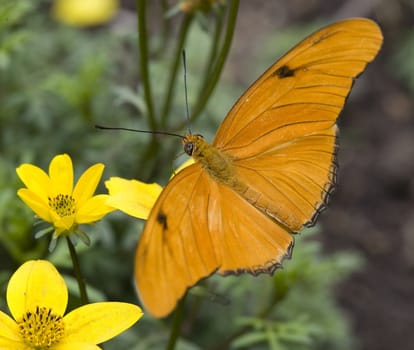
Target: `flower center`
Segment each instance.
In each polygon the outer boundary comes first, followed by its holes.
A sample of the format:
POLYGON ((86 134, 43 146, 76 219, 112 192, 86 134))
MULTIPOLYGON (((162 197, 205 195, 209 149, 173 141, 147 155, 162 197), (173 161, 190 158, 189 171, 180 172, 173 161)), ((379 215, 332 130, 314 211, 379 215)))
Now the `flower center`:
POLYGON ((39 350, 49 349, 53 345, 59 342, 64 337, 64 323, 62 317, 57 315, 52 314, 51 310, 44 307, 36 307, 35 313, 28 311, 18 323, 20 333, 23 339, 28 345, 34 349, 39 350))
POLYGON ((48 197, 48 203, 50 208, 51 208, 61 217, 69 216, 75 214, 75 199, 70 195, 64 194, 66 195, 60 194, 59 194, 55 197, 48 197))

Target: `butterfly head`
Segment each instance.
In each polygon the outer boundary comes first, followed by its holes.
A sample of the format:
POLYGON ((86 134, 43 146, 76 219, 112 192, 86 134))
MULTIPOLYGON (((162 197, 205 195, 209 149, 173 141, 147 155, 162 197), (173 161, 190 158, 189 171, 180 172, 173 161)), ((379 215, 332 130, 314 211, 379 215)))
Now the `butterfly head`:
POLYGON ((204 137, 198 134, 189 134, 185 135, 182 141, 183 142, 183 146, 184 152, 190 156, 195 157, 197 157, 202 149, 204 144, 206 144, 204 137))

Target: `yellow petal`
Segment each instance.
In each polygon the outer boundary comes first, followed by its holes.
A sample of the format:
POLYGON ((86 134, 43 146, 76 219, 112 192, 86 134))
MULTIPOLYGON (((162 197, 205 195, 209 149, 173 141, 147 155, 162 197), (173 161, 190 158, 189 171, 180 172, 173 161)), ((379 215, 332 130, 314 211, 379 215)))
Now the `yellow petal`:
POLYGON ((52 189, 55 194, 72 194, 73 186, 73 167, 71 158, 66 154, 61 154, 63 155, 58 155, 53 158, 49 166, 49 173, 52 189))
POLYGON ((19 177, 28 189, 37 194, 41 198, 45 201, 47 201, 50 189, 51 183, 50 185, 50 180, 47 174, 43 170, 38 167, 31 164, 23 164, 17 168, 16 171, 19 177))
POLYGON ((23 188, 18 190, 17 194, 25 204, 31 208, 35 213, 38 216, 42 219, 48 222, 52 222, 52 219, 50 215, 50 211, 48 206, 46 202, 30 190, 25 188, 23 188))
POLYGON ((21 341, 14 341, 6 339, 0 337, 0 349, 9 350, 30 350, 26 344, 21 341))
POLYGON ((59 216, 56 212, 51 211, 51 215, 53 222, 54 227, 59 231, 67 231, 71 229, 74 226, 75 222, 75 215, 63 216, 64 217, 59 216))
POLYGON ((104 168, 103 164, 98 163, 88 168, 82 175, 79 179, 77 183, 73 192, 73 196, 75 199, 78 206, 82 206, 85 201, 92 197, 101 178, 104 168))
MULTIPOLYGON (((17 323, 11 318, 6 314, 1 311, 0 312, 0 345, 3 344, 2 342, 6 341, 19 342, 21 339, 17 323)), ((0 347, 0 349, 4 349, 1 346, 0 347)))
POLYGON ((109 20, 116 12, 119 6, 118 0, 55 0, 52 12, 56 19, 64 23, 75 26, 84 26, 101 24, 109 20))
POLYGON ((63 342, 53 346, 53 350, 75 350, 73 349, 80 350, 100 350, 102 349, 98 346, 93 344, 88 343, 72 342, 68 343, 63 340, 63 342))
POLYGON ((25 312, 34 310, 37 306, 41 307, 45 307, 52 310, 55 315, 63 315, 67 306, 68 294, 67 288, 63 279, 54 266, 50 262, 43 260, 31 260, 20 266, 10 279, 7 289, 7 301, 10 311, 15 319, 19 321, 25 312))
POLYGON ((187 167, 196 162, 195 161, 191 156, 187 161, 180 165, 173 173, 170 178, 170 179, 172 178, 182 170, 187 167))
POLYGON ((147 184, 143 182, 135 180, 129 180, 117 177, 112 177, 104 183, 110 193, 106 203, 111 206, 120 210, 127 214, 138 218, 145 219, 148 217, 149 213, 162 190, 161 186, 155 183, 151 184, 147 184))
POLYGON ((132 304, 116 302, 103 302, 86 305, 72 311, 64 317, 65 327, 65 342, 80 342, 98 344, 108 340, 130 327, 142 317, 143 313, 141 309, 137 306, 132 304))
POLYGON ((108 195, 98 195, 89 199, 84 203, 82 207, 78 208, 76 215, 76 220, 75 218, 76 223, 82 224, 94 222, 100 220, 104 216, 110 212, 115 210, 114 208, 106 204, 108 195))

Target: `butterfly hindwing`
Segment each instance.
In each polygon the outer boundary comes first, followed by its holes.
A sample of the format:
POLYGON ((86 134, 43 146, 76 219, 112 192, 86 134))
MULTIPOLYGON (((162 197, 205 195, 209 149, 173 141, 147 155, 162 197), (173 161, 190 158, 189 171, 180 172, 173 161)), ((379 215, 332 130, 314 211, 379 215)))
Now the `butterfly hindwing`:
POLYGON ((259 273, 273 273, 277 267, 280 267, 283 259, 290 256, 293 245, 293 238, 290 231, 273 219, 252 205, 236 192, 227 186, 219 183, 215 183, 211 198, 214 198, 214 205, 209 209, 218 208, 209 215, 214 223, 211 227, 210 232, 217 243, 216 249, 220 257, 220 264, 218 272, 222 274, 237 274, 241 272, 247 272, 255 275, 259 273))
POLYGON ((330 128, 294 139, 259 155, 234 161, 237 177, 250 189, 244 193, 244 197, 258 208, 282 223, 293 232, 299 231, 303 225, 312 225, 318 214, 323 208, 335 183, 336 173, 335 151, 336 145, 336 125, 330 128))

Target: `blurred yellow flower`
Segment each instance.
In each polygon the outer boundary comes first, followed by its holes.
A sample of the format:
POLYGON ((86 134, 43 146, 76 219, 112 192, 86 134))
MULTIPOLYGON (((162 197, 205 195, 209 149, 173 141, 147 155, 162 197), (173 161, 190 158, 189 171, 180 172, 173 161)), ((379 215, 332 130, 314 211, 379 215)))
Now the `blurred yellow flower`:
POLYGON ((126 330, 139 320, 143 314, 142 310, 136 305, 118 302, 102 302, 85 305, 70 312, 64 316, 68 300, 68 291, 65 282, 57 270, 50 262, 43 260, 31 261, 27 262, 20 266, 10 279, 7 289, 7 302, 12 318, 0 310, 0 349, 11 350, 81 350, 100 349, 96 344, 104 342, 126 330))
MULTIPOLYGON (((118 209, 131 216, 142 219, 147 219, 151 210, 162 190, 162 187, 156 183, 149 184, 136 180, 129 180, 118 177, 112 177, 104 183, 110 193, 107 199, 106 204, 117 209, 118 209)), ((194 163, 193 157, 181 165, 172 175, 172 177, 184 168, 194 163)))
POLYGON ((52 7, 52 15, 58 20, 66 24, 78 27, 99 25, 108 21, 115 15, 119 7, 119 0, 55 0, 52 7))
POLYGON ((85 171, 80 178, 73 189, 73 168, 71 158, 66 154, 54 156, 49 166, 49 176, 39 167, 29 164, 24 164, 16 169, 18 175, 27 188, 22 188, 18 190, 17 194, 23 201, 27 205, 42 219, 53 224, 55 230, 54 235, 55 238, 62 234, 76 233, 78 224, 93 223, 115 209, 106 204, 108 195, 93 195, 100 180, 104 169, 104 165, 99 163, 92 166, 85 171))

